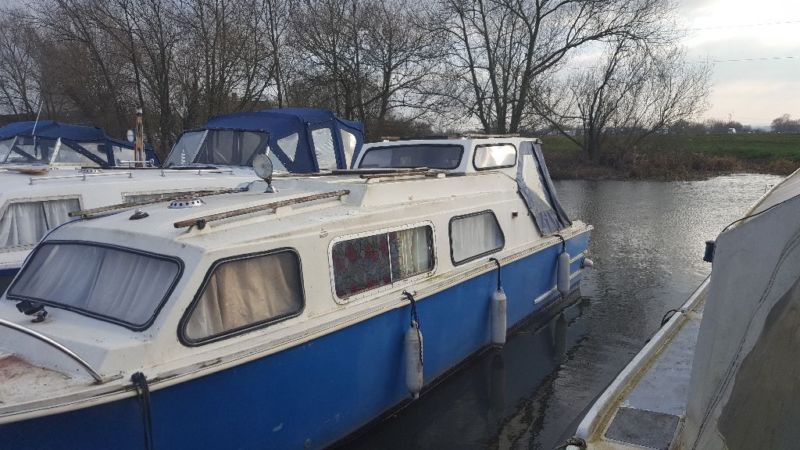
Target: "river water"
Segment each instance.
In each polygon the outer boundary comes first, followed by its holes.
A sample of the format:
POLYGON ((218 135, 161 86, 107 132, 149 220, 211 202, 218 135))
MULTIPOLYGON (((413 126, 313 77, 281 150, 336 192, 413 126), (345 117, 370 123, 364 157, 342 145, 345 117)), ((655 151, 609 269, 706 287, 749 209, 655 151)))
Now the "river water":
POLYGON ((702 261, 705 240, 715 238, 720 229, 740 216, 781 177, 765 175, 730 175, 697 182, 556 181, 559 196, 570 217, 595 225, 589 252, 596 265, 585 277, 581 287, 582 299, 559 314, 530 324, 511 336, 502 351, 486 352, 392 417, 375 426, 346 446, 357 449, 458 448, 511 448, 552 449, 570 437, 586 409, 641 348, 658 327, 664 312, 680 306, 710 271, 710 265, 702 261))

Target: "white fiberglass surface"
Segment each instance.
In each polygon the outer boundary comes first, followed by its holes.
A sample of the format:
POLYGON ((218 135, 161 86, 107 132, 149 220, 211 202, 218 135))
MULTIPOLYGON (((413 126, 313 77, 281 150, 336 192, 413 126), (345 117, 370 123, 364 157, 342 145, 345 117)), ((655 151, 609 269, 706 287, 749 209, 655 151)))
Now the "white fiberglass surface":
POLYGON ((180 266, 177 261, 167 258, 120 248, 77 243, 43 243, 35 252, 18 277, 8 290, 7 297, 13 300, 28 300, 73 310, 121 324, 130 328, 139 329, 147 326, 169 293, 180 272, 180 266))

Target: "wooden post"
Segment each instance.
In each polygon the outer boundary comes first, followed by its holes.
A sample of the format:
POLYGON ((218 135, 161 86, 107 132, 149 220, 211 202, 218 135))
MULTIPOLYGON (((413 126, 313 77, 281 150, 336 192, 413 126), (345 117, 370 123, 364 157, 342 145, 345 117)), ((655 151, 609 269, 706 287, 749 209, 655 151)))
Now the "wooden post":
POLYGON ((135 136, 134 156, 135 162, 135 167, 144 167, 145 156, 144 151, 143 119, 143 112, 142 108, 137 108, 136 113, 135 136))

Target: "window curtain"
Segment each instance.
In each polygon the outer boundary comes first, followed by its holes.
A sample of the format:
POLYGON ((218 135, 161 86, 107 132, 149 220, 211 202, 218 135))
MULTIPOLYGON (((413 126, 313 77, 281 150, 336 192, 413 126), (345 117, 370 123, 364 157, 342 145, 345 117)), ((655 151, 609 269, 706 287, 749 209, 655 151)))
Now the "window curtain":
POLYGON ((348 240, 335 244, 332 253, 336 293, 338 297, 344 298, 363 291, 392 283, 391 276, 389 250, 385 233, 361 238, 348 240))
POLYGON ((113 248, 76 244, 43 244, 35 254, 9 292, 9 297, 22 296, 41 300, 79 309, 137 326, 145 325, 167 293, 179 270, 178 264, 173 261, 113 248))
POLYGON ((298 259, 294 253, 283 252, 274 254, 223 263, 215 269, 200 298, 187 324, 185 331, 187 337, 192 340, 199 340, 253 324, 295 313, 302 308, 303 302, 298 259))
POLYGON ((520 155, 516 179, 520 193, 533 217, 536 225, 542 235, 551 235, 571 225, 570 220, 558 201, 555 189, 546 166, 541 150, 530 142, 523 142, 520 148, 520 155))
POLYGON ((46 232, 70 220, 67 213, 80 209, 80 203, 78 199, 60 199, 37 202, 17 202, 9 204, 0 221, 0 248, 5 248, 34 245, 43 237, 46 232))
POLYGON ((396 281, 426 272, 432 269, 432 249, 430 244, 431 238, 431 227, 417 227, 417 228, 402 230, 389 233, 389 238, 392 266, 392 275, 393 281, 396 281))
POLYGON ((479 214, 454 218, 451 223, 450 232, 453 262, 458 263, 503 247, 504 243, 504 238, 493 213, 488 211, 479 214))

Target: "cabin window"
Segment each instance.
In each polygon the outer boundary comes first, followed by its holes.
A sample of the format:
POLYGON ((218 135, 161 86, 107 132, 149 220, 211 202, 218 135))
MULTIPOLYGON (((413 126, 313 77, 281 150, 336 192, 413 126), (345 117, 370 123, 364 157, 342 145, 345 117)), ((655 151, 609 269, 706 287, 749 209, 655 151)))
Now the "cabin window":
POLYGON ((332 258, 336 295, 340 298, 346 298, 358 293, 383 286, 433 270, 434 260, 433 254, 432 231, 431 226, 423 226, 337 242, 332 248, 332 258))
POLYGON ((212 129, 208 130, 187 132, 183 134, 168 157, 166 167, 196 164, 245 166, 250 165, 256 154, 264 152, 267 146, 268 135, 263 132, 223 129, 212 129))
POLYGON ((318 165, 320 170, 331 170, 337 168, 336 157, 331 129, 326 127, 313 130, 312 133, 312 138, 318 165))
POLYGON ((8 204, 0 220, 0 249, 34 245, 43 237, 46 232, 68 221, 69 219, 68 212, 80 210, 80 201, 76 198, 26 202, 13 202, 8 204))
POLYGON ((494 169, 498 168, 511 167, 515 165, 517 157, 517 152, 515 147, 510 144, 497 144, 495 145, 480 145, 475 148, 473 163, 476 170, 494 169))
POLYGON ((86 167, 97 167, 101 165, 91 158, 86 154, 91 154, 96 157, 106 165, 108 160, 107 155, 98 156, 89 150, 76 143, 69 143, 62 141, 56 145, 54 154, 51 163, 56 164, 61 164, 80 165, 86 167))
POLYGON ((113 322, 135 330, 145 329, 152 322, 161 306, 169 295, 180 274, 182 266, 176 259, 130 249, 78 242, 45 242, 38 247, 10 288, 7 295, 8 299, 27 300, 70 310, 113 322))
POLYGON ((453 217, 450 222, 451 257, 454 264, 458 265, 497 251, 504 247, 504 236, 496 217, 492 211, 488 210, 472 214, 453 217))
POLYGON ((345 163, 347 168, 349 168, 352 161, 353 155, 357 145, 358 140, 356 136, 352 133, 346 130, 340 130, 346 160, 345 163))
POLYGON ((299 133, 293 133, 290 135, 282 138, 277 141, 278 146, 284 153, 290 161, 294 162, 296 156, 299 140, 299 133))
POLYGON ((221 261, 212 268, 211 273, 207 278, 199 296, 192 305, 183 330, 183 337, 190 345, 214 340, 223 336, 265 325, 300 313, 304 306, 299 257, 294 251, 284 250, 278 252, 221 261))
POLYGON ((359 165, 360 168, 419 168, 442 169, 450 170, 455 169, 460 165, 463 152, 463 147, 459 145, 418 144, 416 145, 392 145, 380 147, 372 147, 367 149, 359 165))
POLYGON ((112 149, 115 165, 119 166, 124 165, 129 165, 135 161, 135 153, 134 149, 114 145, 112 149))
POLYGON ((58 141, 54 139, 41 138, 37 136, 18 136, 15 140, 9 151, 0 163, 18 163, 22 164, 35 163, 40 163, 49 164, 55 148, 57 147, 58 141))

